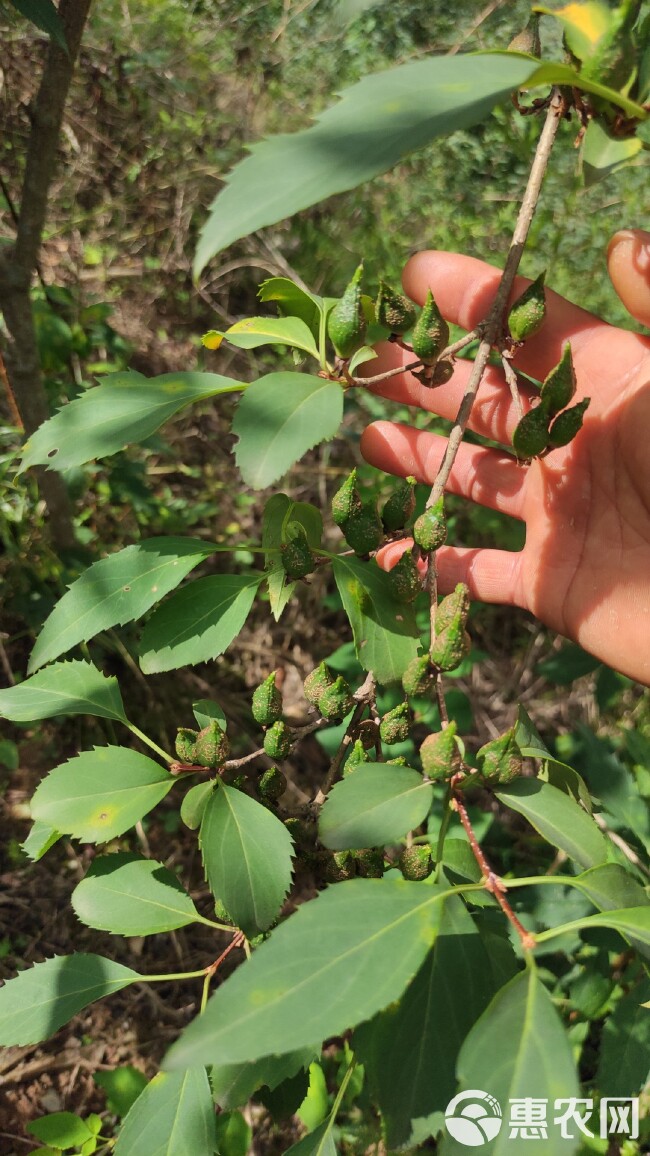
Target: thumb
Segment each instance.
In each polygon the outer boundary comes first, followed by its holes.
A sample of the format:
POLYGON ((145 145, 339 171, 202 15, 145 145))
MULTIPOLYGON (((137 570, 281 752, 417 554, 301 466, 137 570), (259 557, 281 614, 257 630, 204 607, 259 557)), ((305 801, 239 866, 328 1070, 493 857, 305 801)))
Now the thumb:
POLYGON ((640 229, 626 229, 618 232, 611 238, 607 251, 608 270, 614 289, 626 308, 633 317, 644 325, 650 326, 650 233, 640 229))

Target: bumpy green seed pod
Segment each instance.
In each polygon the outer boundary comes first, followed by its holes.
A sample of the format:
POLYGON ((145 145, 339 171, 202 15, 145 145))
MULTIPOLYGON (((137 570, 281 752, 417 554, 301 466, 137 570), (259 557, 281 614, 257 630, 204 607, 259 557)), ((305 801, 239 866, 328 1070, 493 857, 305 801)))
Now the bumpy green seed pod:
POLYGON ((342 358, 350 358, 363 344, 367 325, 361 302, 361 280, 364 265, 360 264, 340 299, 329 314, 327 324, 328 335, 337 354, 342 358))
POLYGON ((436 633, 440 633, 453 624, 459 624, 465 627, 469 613, 470 605, 469 590, 467 585, 461 582, 457 584, 453 591, 448 595, 442 598, 436 609, 436 633))
POLYGON ((428 654, 413 659, 406 668, 402 678, 402 686, 407 695, 416 697, 427 695, 433 686, 435 674, 432 668, 430 659, 428 654))
POLYGON ((392 759, 386 760, 386 765, 398 766, 405 767, 409 766, 407 760, 403 756, 399 756, 392 759))
POLYGON ((457 725, 452 721, 442 731, 427 736, 421 746, 419 751, 424 774, 432 781, 438 781, 448 779, 461 770, 461 757, 456 738, 457 725))
POLYGON ((391 745, 401 742, 405 742, 409 738, 410 715, 408 702, 404 701, 388 712, 382 718, 380 724, 380 735, 382 742, 391 745))
POLYGON ((273 802, 277 800, 284 794, 287 784, 286 776, 276 767, 271 767, 262 775, 257 786, 257 791, 260 798, 267 801, 273 802))
POLYGON ((590 397, 585 399, 561 413, 554 421, 549 432, 549 445, 553 448, 558 448, 568 444, 582 428, 584 414, 590 402, 590 397))
POLYGON ((278 759, 283 759, 287 757, 291 751, 293 744, 292 736, 290 729, 284 721, 278 720, 267 730, 264 739, 263 745, 265 753, 271 758, 278 759))
POLYGON ((524 459, 530 459, 538 456, 547 448, 549 439, 549 418, 544 407, 540 405, 525 413, 513 432, 512 443, 518 457, 524 459))
POLYGON ((449 338, 449 327, 440 312, 430 289, 425 303, 412 331, 411 338, 411 345, 416 356, 426 365, 433 365, 446 346, 449 338))
POLYGON ((198 731, 185 728, 178 728, 175 744, 175 751, 180 761, 186 764, 193 764, 195 759, 195 746, 198 735, 198 731))
POLYGON ((383 525, 388 532, 398 531, 404 528, 412 516, 415 508, 415 478, 408 477, 398 484, 384 505, 381 514, 383 525))
POLYGON ((334 523, 340 527, 352 517, 361 513, 363 508, 361 496, 357 487, 357 472, 354 468, 334 496, 331 505, 331 512, 334 523))
POLYGON ((521 775, 523 767, 523 757, 515 736, 515 728, 512 727, 502 735, 486 744, 477 753, 477 759, 479 772, 485 782, 491 784, 505 784, 510 782, 521 775))
POLYGON ((281 562, 287 577, 294 580, 304 578, 315 570, 315 558, 311 550, 304 528, 299 526, 294 530, 293 535, 289 541, 281 546, 280 550, 281 562))
POLYGON ((194 749, 194 761, 203 767, 214 768, 221 766, 226 760, 230 752, 230 745, 224 732, 216 719, 212 719, 208 725, 199 732, 194 749))
POLYGON ((344 778, 350 775, 362 765, 370 761, 370 758, 360 739, 357 739, 353 745, 344 766, 343 775, 344 778))
POLYGON ((514 303, 508 315, 508 328, 513 341, 520 343, 533 336, 540 330, 544 322, 546 311, 546 305, 544 288, 545 272, 542 272, 514 303))
POLYGON ((214 907, 215 917, 218 922, 233 924, 232 918, 221 900, 216 898, 214 907))
POLYGON ((354 702, 349 686, 343 676, 339 675, 331 686, 326 689, 318 700, 318 708, 323 718, 333 721, 340 721, 352 709, 354 702))
POLYGON ((253 717, 257 723, 263 726, 270 726, 282 716, 282 697, 275 684, 276 680, 276 674, 274 670, 254 691, 252 699, 252 711, 253 717))
POLYGON ((306 823, 302 819, 295 817, 290 817, 284 820, 284 824, 296 847, 302 851, 312 847, 314 840, 314 827, 306 823))
POLYGON ((433 866, 430 847, 425 844, 416 844, 403 850, 399 858, 399 864, 403 877, 408 880, 417 881, 425 879, 431 872, 433 866))
POLYGON ((550 371, 541 387, 541 404, 547 417, 553 417, 570 404, 576 391, 576 376, 572 356, 570 343, 566 342, 560 362, 550 371))
POLYGON ((303 691, 306 699, 313 705, 317 706, 322 695, 325 691, 334 684, 335 676, 325 662, 321 662, 306 678, 303 685, 303 691))
POLYGON ((416 311, 411 302, 403 295, 396 292, 381 279, 375 311, 377 322, 394 334, 401 335, 408 331, 414 324, 416 317, 416 311))
POLYGON ((353 851, 353 858, 356 863, 358 874, 365 878, 381 878, 384 873, 384 853, 382 848, 366 848, 353 851))
POLYGON ((413 536, 416 544, 425 552, 438 549, 446 541, 447 533, 447 526, 444 508, 444 500, 442 496, 438 501, 428 508, 416 519, 413 530, 413 536))
POLYGON ((325 869, 325 877, 328 882, 333 883, 343 881, 352 878, 356 872, 356 863, 350 851, 339 851, 333 853, 327 862, 325 869))
POLYGON ((396 564, 388 573, 388 582, 395 597, 398 601, 408 603, 414 601, 422 590, 422 579, 411 550, 405 550, 396 564))
POLYGON ((377 549, 382 543, 384 536, 383 526, 377 511, 372 505, 366 505, 359 513, 351 516, 341 525, 341 529, 347 542, 357 554, 363 556, 377 549))
POLYGON ((445 672, 455 669, 471 650, 471 640, 468 633, 461 624, 452 623, 449 627, 437 634, 431 649, 430 655, 432 663, 441 671, 445 672))

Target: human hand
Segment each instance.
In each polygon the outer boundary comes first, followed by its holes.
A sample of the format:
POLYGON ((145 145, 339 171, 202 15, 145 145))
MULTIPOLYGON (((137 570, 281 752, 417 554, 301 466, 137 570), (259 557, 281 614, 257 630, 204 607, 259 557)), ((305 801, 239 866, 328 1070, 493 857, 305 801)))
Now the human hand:
MULTIPOLYGON (((462 443, 449 479, 449 491, 525 521, 527 538, 521 552, 444 546, 437 554, 439 588, 443 594, 463 580, 476 600, 520 606, 618 671, 650 685, 650 339, 612 326, 547 289, 547 313, 544 328, 515 355, 514 366, 541 381, 559 360, 564 343, 570 340, 577 377, 576 402, 588 395, 591 399, 582 430, 570 444, 525 467, 510 453, 462 443)), ((422 305, 430 287, 444 317, 470 330, 487 316, 500 279, 500 271, 475 258, 439 251, 425 251, 414 256, 405 267, 403 281, 406 294, 422 305)), ((360 448, 368 463, 388 472, 432 484, 446 448, 446 438, 401 424, 377 420, 364 431, 360 448)), ((650 233, 627 229, 611 238, 607 263, 615 289, 628 310, 639 322, 650 326, 650 233)), ((450 419, 455 418, 472 363, 459 360, 449 384, 428 390, 407 372, 372 387, 374 392, 450 419)), ((468 423, 474 432, 508 446, 518 418, 501 370, 488 367, 468 423)), ((373 375, 412 360, 398 345, 386 344, 368 368, 373 375)), ((390 570, 406 547, 402 542, 384 547, 377 561, 390 570)), ((525 412, 538 396, 538 391, 522 382, 520 391, 525 412)), ((512 300, 529 284, 517 277, 512 300)))

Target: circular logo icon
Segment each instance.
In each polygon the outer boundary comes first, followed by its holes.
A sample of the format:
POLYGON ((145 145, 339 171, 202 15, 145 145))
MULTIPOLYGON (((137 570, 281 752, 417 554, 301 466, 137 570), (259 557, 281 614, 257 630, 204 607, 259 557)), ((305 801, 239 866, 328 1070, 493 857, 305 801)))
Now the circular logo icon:
POLYGON ((447 1106, 445 1113, 446 1127, 451 1136, 463 1145, 475 1147, 486 1144, 498 1135, 503 1121, 500 1104, 493 1095, 481 1090, 471 1089, 456 1095, 447 1106))

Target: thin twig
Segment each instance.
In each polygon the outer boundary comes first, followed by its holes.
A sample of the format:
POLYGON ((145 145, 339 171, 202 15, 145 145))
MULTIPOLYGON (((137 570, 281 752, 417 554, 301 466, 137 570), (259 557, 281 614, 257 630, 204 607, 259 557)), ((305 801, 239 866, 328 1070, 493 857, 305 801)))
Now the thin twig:
POLYGON ((361 687, 355 692, 354 696, 357 702, 345 732, 337 750, 331 762, 325 781, 309 807, 310 812, 315 812, 322 806, 338 774, 350 746, 356 737, 356 733, 364 711, 368 705, 373 700, 375 691, 375 678, 370 672, 361 687))
POLYGON ((516 374, 508 357, 502 353, 501 358, 502 366, 505 378, 510 390, 516 413, 517 422, 520 422, 523 416, 523 406, 517 378, 516 374))

